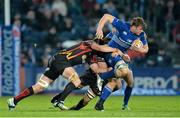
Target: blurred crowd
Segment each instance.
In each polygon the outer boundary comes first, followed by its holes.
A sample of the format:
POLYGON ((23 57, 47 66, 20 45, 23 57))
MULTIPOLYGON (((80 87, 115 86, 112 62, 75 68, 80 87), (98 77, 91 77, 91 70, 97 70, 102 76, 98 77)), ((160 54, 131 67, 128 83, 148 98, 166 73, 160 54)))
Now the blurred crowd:
MULTIPOLYGON (((147 32, 149 45, 150 49, 148 54, 146 55, 129 52, 133 59, 134 66, 152 67, 156 67, 160 66, 162 67, 178 65, 180 64, 177 60, 178 60, 178 56, 180 47, 180 20, 179 16, 180 6, 180 0, 12 0, 11 6, 12 18, 12 24, 18 26, 21 30, 21 60, 22 66, 29 64, 35 64, 39 66, 46 66, 49 56, 58 50, 69 46, 82 40, 92 39, 95 34, 97 24, 99 20, 105 13, 109 13, 118 18, 125 21, 129 21, 133 17, 138 16, 142 16, 148 24, 147 32)), ((112 30, 112 26, 107 25, 104 30, 105 34, 112 30)), ((3 1, 1 1, 0 9, 3 10, 3 1)), ((0 14, 0 19, 4 18, 3 17, 3 13, 0 14)), ((0 23, 4 23, 1 19, 0 23)))

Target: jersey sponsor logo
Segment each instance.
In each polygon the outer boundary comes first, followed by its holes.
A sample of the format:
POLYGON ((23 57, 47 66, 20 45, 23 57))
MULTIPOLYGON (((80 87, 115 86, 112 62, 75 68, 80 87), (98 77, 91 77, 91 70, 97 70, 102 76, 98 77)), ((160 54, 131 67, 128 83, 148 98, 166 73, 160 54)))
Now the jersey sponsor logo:
POLYGON ((82 55, 81 60, 82 58, 82 63, 85 63, 85 61, 87 58, 87 56, 86 55, 82 55))
POLYGON ((124 33, 122 34, 127 35, 127 32, 125 31, 122 32, 124 33))
POLYGON ((110 58, 108 61, 111 65, 112 61, 110 58))
POLYGON ((148 88, 152 89, 155 88, 162 89, 171 88, 175 90, 179 89, 178 88, 178 76, 174 75, 172 76, 168 77, 170 78, 161 77, 163 76, 151 77, 150 76, 144 77, 136 77, 135 79, 135 83, 137 84, 133 85, 138 88, 139 87, 140 89, 140 87, 148 89, 148 88))
POLYGON ((1 51, 2 51, 1 58, 1 72, 2 70, 0 77, 0 81, 2 81, 2 95, 14 95, 18 94, 19 90, 19 69, 20 65, 19 61, 20 47, 20 32, 18 28, 10 26, 3 26, 2 29, 1 36, 2 34, 1 51))
POLYGON ((131 39, 127 39, 127 42, 132 43, 132 40, 131 39))

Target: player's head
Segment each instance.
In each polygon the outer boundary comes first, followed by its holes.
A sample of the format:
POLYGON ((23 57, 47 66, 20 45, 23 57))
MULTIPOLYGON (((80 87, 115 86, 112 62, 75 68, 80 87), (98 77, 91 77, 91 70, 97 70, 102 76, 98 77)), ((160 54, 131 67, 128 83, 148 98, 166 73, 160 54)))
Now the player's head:
POLYGON ((102 45, 106 44, 105 43, 105 41, 97 38, 94 39, 94 40, 97 44, 102 45))
POLYGON ((136 33, 134 34, 139 35, 143 32, 144 28, 145 30, 147 26, 146 23, 145 23, 143 18, 139 17, 136 17, 132 19, 131 22, 131 32, 136 33))

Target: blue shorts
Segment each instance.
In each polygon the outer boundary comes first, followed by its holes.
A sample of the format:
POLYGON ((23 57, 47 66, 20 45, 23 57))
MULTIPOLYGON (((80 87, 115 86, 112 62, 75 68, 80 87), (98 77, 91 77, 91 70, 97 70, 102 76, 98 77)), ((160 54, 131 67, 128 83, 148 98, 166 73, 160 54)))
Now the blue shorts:
POLYGON ((118 56, 113 57, 110 52, 108 55, 107 53, 104 57, 105 61, 109 67, 110 67, 114 68, 117 62, 123 60, 121 57, 121 56, 118 55, 118 56))

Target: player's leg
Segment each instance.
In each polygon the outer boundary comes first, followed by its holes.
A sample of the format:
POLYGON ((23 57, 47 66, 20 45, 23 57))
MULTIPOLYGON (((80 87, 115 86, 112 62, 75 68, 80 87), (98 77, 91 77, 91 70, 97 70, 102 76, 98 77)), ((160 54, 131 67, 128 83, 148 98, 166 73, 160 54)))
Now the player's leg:
POLYGON ((36 94, 43 91, 44 89, 48 87, 49 84, 53 82, 54 81, 48 78, 48 77, 43 74, 40 78, 36 84, 28 88, 27 88, 18 95, 14 97, 7 100, 9 109, 10 110, 14 108, 15 108, 15 107, 18 103, 19 102, 25 98, 26 98, 34 94, 36 94))
MULTIPOLYGON (((114 57, 110 55, 109 55, 105 58, 106 62, 107 64, 108 62, 108 65, 112 67, 112 70, 107 71, 99 74, 100 78, 104 80, 108 80, 109 79, 117 77, 116 76, 116 74, 115 74, 118 69, 120 69, 127 67, 127 65, 124 61, 120 56, 116 56, 114 57)), ((120 74, 122 74, 121 71, 122 70, 120 70, 120 74)))
POLYGON ((114 78, 115 77, 114 70, 112 68, 108 68, 106 63, 103 61, 99 61, 101 62, 95 63, 90 65, 91 70, 95 73, 97 74, 97 85, 100 91, 102 91, 102 85, 103 81, 105 81, 111 78, 114 78))
MULTIPOLYGON (((41 75, 37 83, 34 85, 28 88, 23 91, 18 95, 14 97, 7 100, 9 109, 11 110, 12 109, 16 107, 14 106, 18 105, 16 104, 25 98, 34 94, 36 94, 43 91, 46 88, 61 74, 60 71, 59 71, 51 64, 54 63, 54 59, 51 57, 49 60, 48 65, 44 73, 44 74, 41 75)), ((63 71, 63 68, 62 69, 63 71)))
POLYGON ((87 92, 84 96, 78 103, 78 104, 70 108, 69 110, 79 110, 86 106, 92 99, 96 97, 96 95, 92 90, 90 87, 87 92))
POLYGON ((127 84, 126 88, 124 92, 124 98, 122 110, 129 109, 127 105, 128 105, 129 98, 130 98, 133 86, 133 81, 134 83, 133 79, 133 75, 132 72, 128 67, 128 65, 124 64, 123 70, 122 68, 121 70, 121 66, 117 66, 116 76, 119 77, 119 76, 123 76, 123 78, 126 82, 127 84))
POLYGON ((52 103, 54 107, 58 107, 62 110, 66 110, 68 109, 64 104, 64 102, 66 98, 72 91, 81 87, 81 81, 78 75, 75 70, 71 67, 69 67, 65 69, 63 73, 63 76, 69 80, 70 81, 66 86, 64 90, 60 93, 56 95, 52 98, 51 103, 52 103))
MULTIPOLYGON (((95 99, 95 96, 99 96, 99 92, 97 91, 99 91, 97 87, 93 86, 92 85, 90 89, 89 87, 89 89, 82 99, 78 102, 78 104, 70 108, 69 110, 79 110, 86 106, 94 97, 95 99)), ((116 79, 116 86, 114 90, 112 91, 116 91, 117 90, 122 86, 121 81, 119 78, 117 81, 116 79)), ((107 82, 104 83, 107 84, 107 82)))
POLYGON ((69 67, 65 69, 63 73, 63 76, 67 79, 74 84, 75 87, 80 87, 81 85, 81 81, 76 71, 73 67, 69 67))
POLYGON ((111 70, 103 73, 100 73, 98 74, 102 80, 105 80, 103 81, 113 78, 115 78, 114 69, 111 70))
MULTIPOLYGON (((122 60, 121 60, 117 62, 115 66, 115 74, 117 78, 123 78, 127 76, 128 70, 128 65, 122 60)), ((103 89, 102 94, 99 101, 98 102, 95 107, 96 111, 97 110, 103 111, 104 107, 103 109, 103 105, 105 101, 110 95, 112 92, 112 90, 115 88, 110 88, 110 86, 105 86, 103 89)), ((115 86, 113 85, 112 85, 113 87, 115 86)))
MULTIPOLYGON (((66 109, 60 108, 59 104, 60 105, 63 106, 65 106, 61 104, 63 104, 66 97, 75 89, 85 86, 89 85, 92 89, 94 93, 98 91, 100 93, 98 90, 95 91, 94 88, 96 89, 98 89, 97 85, 96 84, 96 74, 91 71, 92 70, 87 70, 85 74, 80 78, 81 83, 80 86, 76 87, 75 86, 71 81, 70 83, 66 85, 65 90, 64 88, 63 92, 60 93, 54 97, 53 98, 51 101, 54 105, 57 104, 58 104, 58 106, 60 109, 64 110, 66 109)), ((68 75, 68 73, 71 73, 72 75, 72 72, 63 72, 68 75)), ((92 94, 91 93, 92 92, 87 92, 90 94, 86 94, 88 95, 92 94)), ((64 71, 68 71, 67 69, 64 71)), ((81 74, 80 72, 79 74, 81 74)), ((81 101, 80 103, 82 103, 81 101)))
POLYGON ((127 84, 126 88, 124 92, 124 98, 123 103, 122 110, 126 110, 125 109, 129 110, 128 103, 129 100, 132 92, 134 82, 133 78, 133 74, 131 70, 128 70, 128 73, 126 78, 123 79, 125 80, 127 84))
POLYGON ((69 108, 65 106, 64 103, 64 102, 66 98, 73 90, 77 89, 72 82, 69 82, 66 86, 64 90, 60 93, 56 95, 51 99, 51 103, 52 103, 54 107, 57 107, 61 109, 62 110, 66 110, 69 108))
POLYGON ((88 78, 84 78, 82 79, 82 83, 84 83, 90 86, 90 87, 87 91, 87 92, 84 96, 78 103, 78 104, 70 108, 70 110, 79 110, 86 106, 91 100, 97 96, 100 96, 100 92, 98 87, 97 86, 96 81, 95 77, 96 78, 95 74, 94 76, 91 74, 92 77, 88 76, 88 78))
POLYGON ((102 93, 99 100, 95 106, 95 109, 101 111, 105 110, 104 109, 103 105, 107 98, 109 97, 113 90, 116 86, 116 81, 117 80, 113 79, 103 87, 102 93))
POLYGON ((104 106, 103 105, 105 101, 111 93, 117 90, 121 88, 122 85, 121 80, 122 79, 114 79, 116 78, 112 79, 103 89, 102 94, 99 101, 97 103, 95 107, 96 110, 103 111, 104 110, 104 106), (108 85, 109 89, 113 90, 110 94, 106 95, 108 94, 103 92, 105 92, 104 89, 106 87, 107 87, 108 85))

